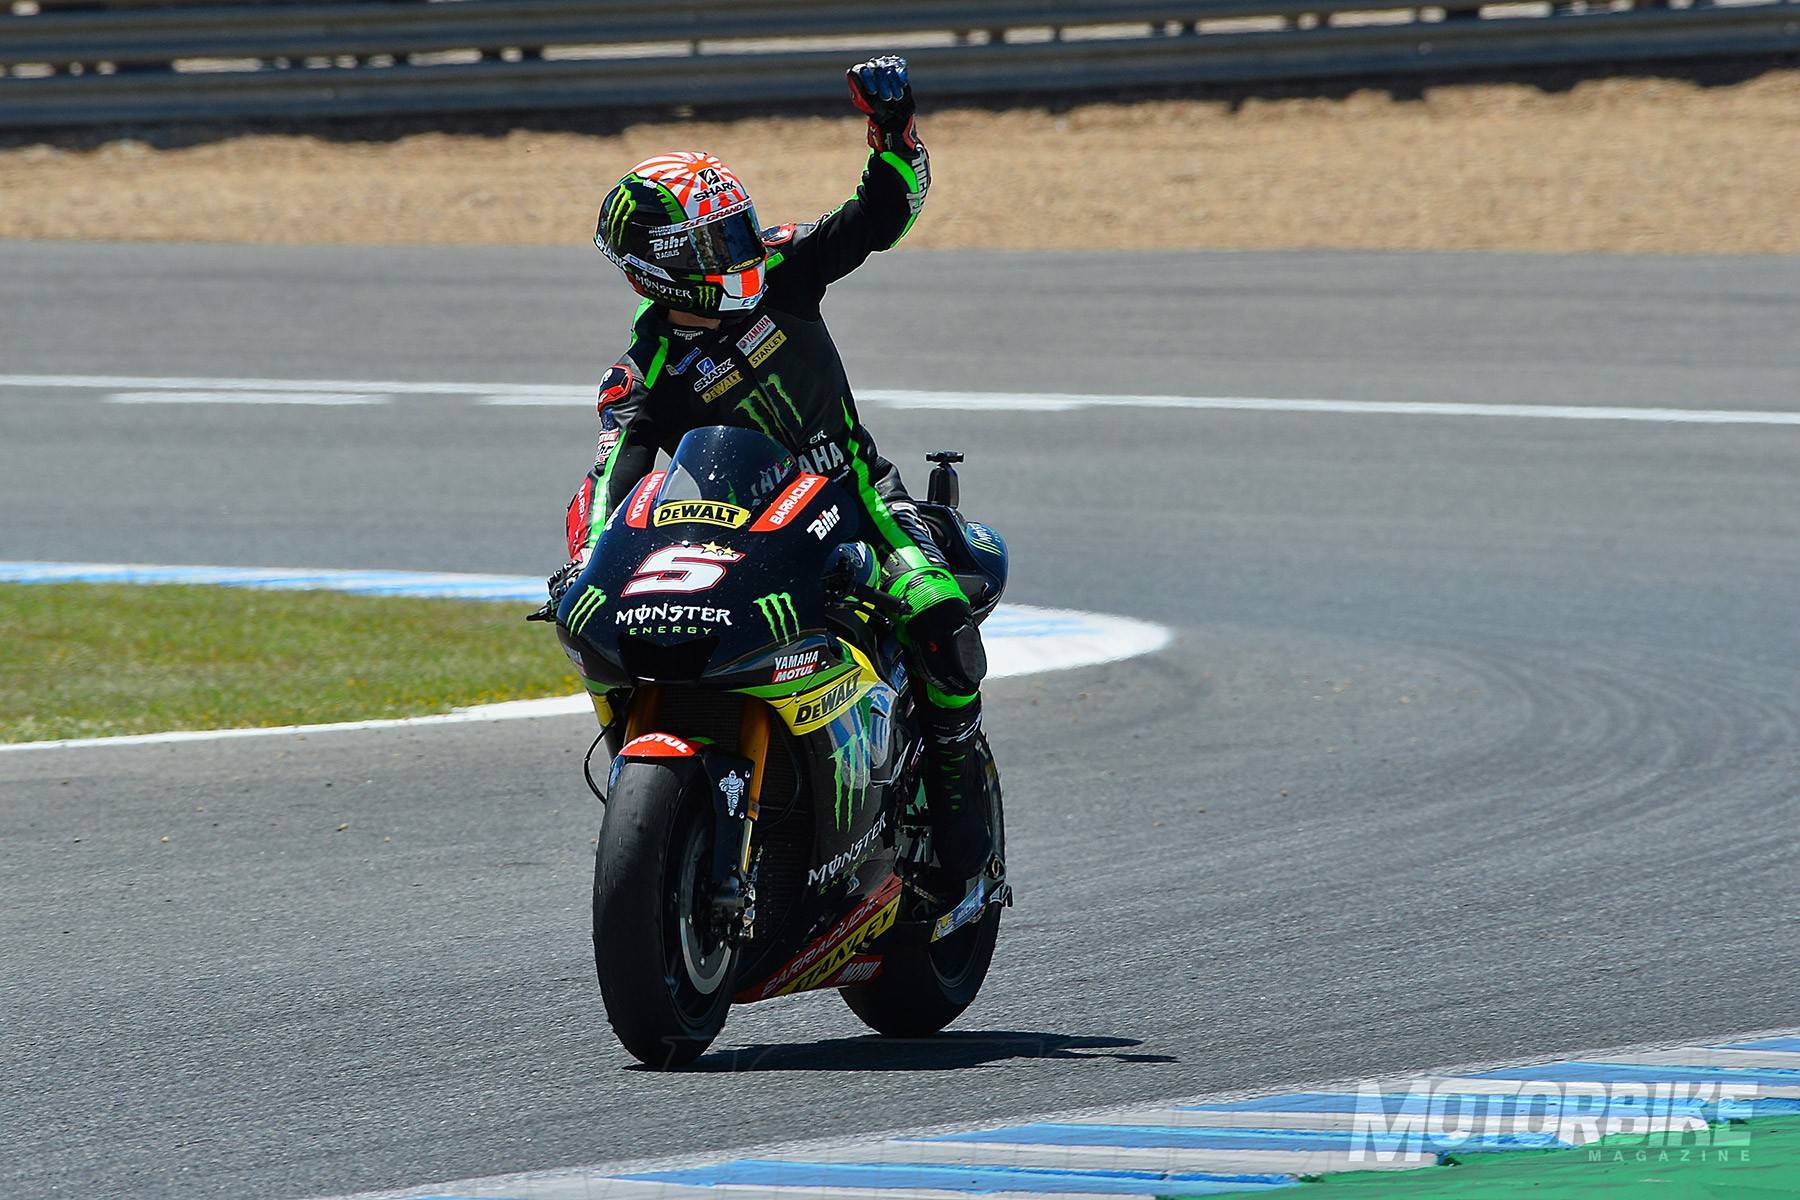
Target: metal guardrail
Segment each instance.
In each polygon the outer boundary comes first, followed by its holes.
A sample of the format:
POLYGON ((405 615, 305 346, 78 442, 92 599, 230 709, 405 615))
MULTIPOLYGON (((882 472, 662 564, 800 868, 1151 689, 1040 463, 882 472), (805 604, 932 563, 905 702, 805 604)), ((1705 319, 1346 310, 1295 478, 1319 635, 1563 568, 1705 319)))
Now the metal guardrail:
POLYGON ((1573 4, 1539 5, 1539 15, 1458 0, 1423 9, 1402 0, 1076 0, 1058 5, 1037 0, 911 0, 887 9, 823 0, 353 0, 295 3, 117 0, 100 10, 66 11, 52 0, 38 13, 0 18, 0 128, 228 119, 812 101, 842 95, 841 67, 855 51, 759 47, 773 39, 838 38, 877 48, 938 33, 938 44, 907 47, 916 74, 935 97, 974 97, 1564 64, 1761 55, 1800 51, 1800 2, 1789 0, 1667 8, 1569 12, 1573 4), (1214 22, 1262 19, 1270 28, 1218 28, 1214 22), (420 61, 447 51, 469 51, 467 62, 420 61), (1013 40, 1007 32, 1034 31, 1038 40, 1013 40))

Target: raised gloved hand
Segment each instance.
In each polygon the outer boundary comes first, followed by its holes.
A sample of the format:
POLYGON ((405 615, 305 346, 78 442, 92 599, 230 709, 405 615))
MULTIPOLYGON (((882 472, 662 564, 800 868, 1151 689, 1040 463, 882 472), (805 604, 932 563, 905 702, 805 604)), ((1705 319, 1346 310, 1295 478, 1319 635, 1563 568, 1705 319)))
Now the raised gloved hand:
POLYGON ((913 128, 915 107, 905 59, 894 55, 884 55, 849 68, 846 75, 853 102, 869 118, 869 142, 874 149, 913 148, 916 144, 913 128))

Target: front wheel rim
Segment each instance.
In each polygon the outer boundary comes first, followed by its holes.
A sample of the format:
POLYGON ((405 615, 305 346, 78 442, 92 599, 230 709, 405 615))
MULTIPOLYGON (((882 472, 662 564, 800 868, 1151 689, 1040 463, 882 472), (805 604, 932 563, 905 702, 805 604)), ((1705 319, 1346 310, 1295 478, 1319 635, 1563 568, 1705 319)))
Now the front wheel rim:
POLYGON ((709 849, 708 840, 697 826, 691 826, 677 890, 679 903, 676 915, 680 956, 689 985, 702 996, 710 997, 723 985, 729 968, 730 946, 721 940, 708 951, 704 924, 711 924, 710 904, 705 902, 699 868, 709 849))

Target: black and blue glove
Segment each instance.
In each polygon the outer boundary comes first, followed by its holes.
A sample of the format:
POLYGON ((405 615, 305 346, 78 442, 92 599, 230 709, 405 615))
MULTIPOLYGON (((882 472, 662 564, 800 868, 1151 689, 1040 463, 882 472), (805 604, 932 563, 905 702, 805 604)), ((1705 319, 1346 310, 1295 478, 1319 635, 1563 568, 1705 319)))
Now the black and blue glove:
POLYGON ((914 129, 915 104, 908 77, 906 59, 886 54, 847 69, 846 76, 853 102, 868 117, 870 146, 878 150, 915 149, 917 144, 914 129))

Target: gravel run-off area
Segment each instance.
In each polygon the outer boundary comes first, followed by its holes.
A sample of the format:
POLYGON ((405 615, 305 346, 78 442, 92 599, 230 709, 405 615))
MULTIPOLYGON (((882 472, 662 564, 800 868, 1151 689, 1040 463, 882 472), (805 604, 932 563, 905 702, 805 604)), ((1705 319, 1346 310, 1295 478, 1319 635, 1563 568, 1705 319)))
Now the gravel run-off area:
MULTIPOLYGON (((923 95, 920 129, 933 154, 934 192, 908 246, 1016 249, 1347 248, 1800 254, 1800 70, 1772 70, 1743 82, 1710 87, 1671 78, 1598 78, 1558 91, 1525 84, 1443 85, 1409 99, 1370 89, 1341 96, 1101 103, 1066 110, 937 108, 923 95)), ((749 183, 765 223, 812 218, 843 199, 866 153, 857 116, 649 122, 607 136, 519 129, 491 134, 420 133, 381 141, 254 133, 161 150, 126 138, 87 148, 45 142, 0 149, 0 237, 308 243, 576 244, 590 239, 599 201, 609 183, 640 158, 664 149, 705 148, 730 162, 749 183)))

